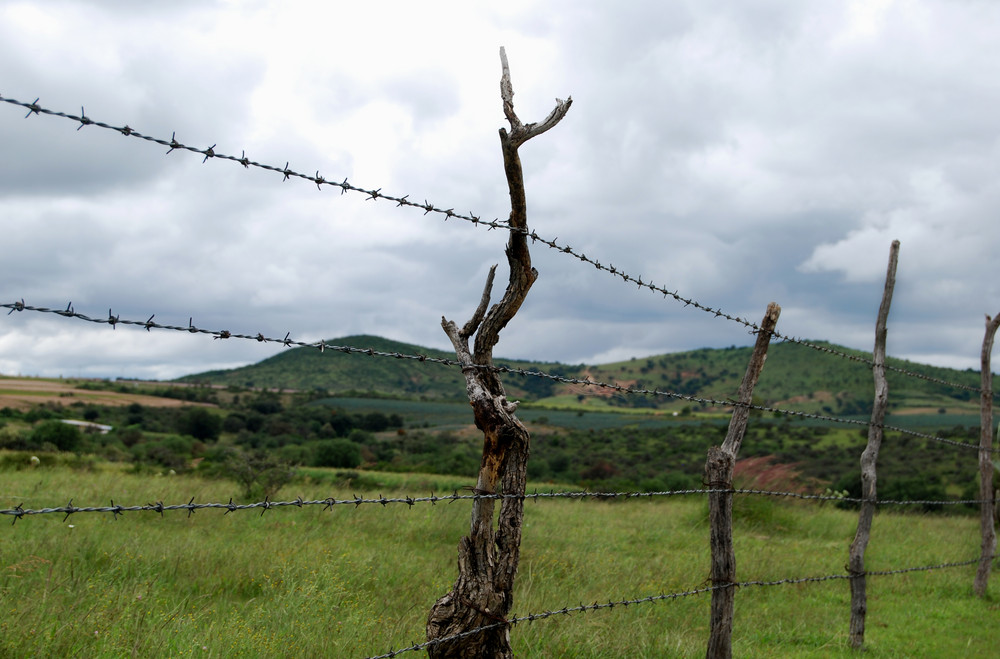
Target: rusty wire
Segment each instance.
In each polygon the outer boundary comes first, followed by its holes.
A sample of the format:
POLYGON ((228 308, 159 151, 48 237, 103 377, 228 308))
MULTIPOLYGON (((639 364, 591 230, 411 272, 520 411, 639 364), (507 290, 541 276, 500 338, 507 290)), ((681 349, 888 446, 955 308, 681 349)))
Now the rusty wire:
MULTIPOLYGON (((456 213, 453 208, 443 209, 425 200, 421 203, 409 201, 409 195, 397 196, 381 192, 381 188, 367 189, 351 185, 346 178, 341 182, 326 179, 317 171, 311 175, 291 170, 287 161, 284 167, 261 163, 249 159, 243 151, 239 157, 215 151, 216 143, 207 148, 197 148, 178 142, 175 132, 169 140, 146 135, 126 125, 119 127, 89 118, 82 107, 80 115, 51 110, 39 105, 38 100, 28 103, 0 95, 0 101, 28 109, 26 117, 43 114, 64 118, 80 123, 79 129, 91 125, 114 131, 126 136, 169 147, 168 154, 177 149, 204 155, 203 164, 210 158, 231 161, 247 167, 253 167, 282 174, 284 181, 294 177, 312 182, 321 190, 323 185, 340 187, 342 195, 348 191, 365 194, 369 200, 381 199, 396 202, 397 207, 405 206, 424 210, 424 215, 432 212, 444 216, 445 220, 454 218, 484 226, 491 230, 500 228, 520 233, 558 252, 569 255, 602 271, 621 278, 624 283, 634 284, 699 310, 743 325, 753 333, 759 332, 761 328, 757 323, 712 307, 650 282, 644 282, 641 276, 636 277, 610 264, 605 265, 566 245, 558 243, 558 237, 550 240, 524 228, 512 227, 508 222, 497 219, 486 221, 472 213, 466 214, 456 213)), ((772 336, 780 341, 794 343, 817 351, 864 364, 872 369, 876 364, 872 359, 840 351, 772 330, 772 336)), ((883 364, 887 370, 959 389, 982 393, 980 388, 951 382, 887 364, 883 364)))
MULTIPOLYGON (((290 339, 290 331, 281 339, 265 336, 261 333, 254 335, 235 333, 228 330, 210 330, 196 327, 190 317, 188 326, 165 325, 154 321, 155 313, 145 321, 124 319, 109 310, 107 317, 92 317, 75 311, 70 302, 64 310, 27 305, 22 299, 15 302, 0 304, 0 308, 9 308, 8 313, 28 311, 51 314, 103 325, 110 325, 113 329, 119 325, 141 327, 147 330, 160 329, 209 335, 217 339, 241 339, 267 343, 277 343, 287 347, 301 347, 317 349, 322 353, 328 350, 352 354, 362 354, 374 357, 387 357, 435 363, 446 366, 464 368, 463 364, 457 360, 419 354, 415 355, 348 346, 329 344, 324 341, 306 342, 290 339)), ((543 378, 566 384, 598 387, 624 394, 667 397, 701 404, 728 407, 745 407, 749 409, 795 417, 869 427, 871 422, 855 419, 849 419, 745 403, 731 399, 725 400, 713 399, 654 389, 637 388, 614 383, 608 383, 585 379, 565 377, 549 373, 508 366, 470 365, 475 368, 489 369, 499 373, 543 378)), ((983 450, 979 445, 964 443, 892 425, 878 424, 882 429, 976 451, 983 450)), ((1000 447, 987 449, 993 453, 1000 453, 1000 447)))
MULTIPOLYGON (((762 587, 846 580, 872 576, 889 576, 917 572, 967 566, 979 563, 980 558, 957 562, 947 562, 926 566, 919 566, 888 570, 868 570, 851 574, 835 574, 811 577, 789 578, 770 580, 750 580, 718 584, 691 590, 601 603, 597 602, 587 605, 569 606, 521 616, 513 615, 507 620, 488 624, 450 636, 419 643, 378 655, 366 657, 366 659, 391 659, 407 652, 423 650, 434 646, 472 636, 493 629, 546 619, 556 616, 588 612, 677 599, 734 587, 741 588, 762 587)), ((997 556, 991 556, 990 561, 995 560, 997 556)))

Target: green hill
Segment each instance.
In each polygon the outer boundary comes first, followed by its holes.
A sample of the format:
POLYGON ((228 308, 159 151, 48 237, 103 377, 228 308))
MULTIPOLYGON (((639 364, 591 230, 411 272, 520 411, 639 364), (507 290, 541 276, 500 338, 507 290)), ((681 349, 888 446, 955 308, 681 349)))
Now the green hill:
MULTIPOLYGON (((183 377, 181 381, 228 386, 327 391, 332 395, 359 394, 423 400, 465 400, 464 381, 458 368, 408 359, 397 359, 329 350, 323 353, 311 348, 293 348, 255 364, 229 370, 211 371, 183 377)), ((865 364, 824 353, 793 343, 777 343, 770 347, 768 359, 754 397, 761 404, 799 411, 844 416, 869 414, 874 391, 871 370, 865 364)), ((725 401, 735 395, 750 356, 751 347, 732 347, 723 349, 702 349, 592 366, 496 359, 497 364, 574 378, 578 378, 725 401)), ((707 406, 668 396, 627 396, 606 388, 559 383, 550 379, 510 374, 503 376, 510 397, 543 406, 579 409, 658 409, 676 413, 688 408, 704 410, 707 406)), ((975 393, 889 371, 891 412, 931 415, 975 415, 979 399, 975 393)), ((454 359, 454 354, 369 335, 355 335, 332 340, 327 343, 391 353, 454 359)), ((890 365, 930 377, 975 387, 979 385, 979 373, 934 367, 890 358, 890 365)), ((826 343, 816 342, 826 348, 864 357, 865 353, 826 343)))
MULTIPOLYGON (((755 399, 762 404, 791 410, 840 416, 869 415, 874 394, 872 371, 866 364, 825 353, 794 343, 778 343, 770 346, 767 361, 755 392, 755 399)), ((637 359, 588 368, 590 379, 618 382, 639 388, 673 392, 696 397, 725 400, 735 396, 751 354, 752 347, 731 347, 724 349, 704 349, 637 359)), ((896 413, 927 414, 961 414, 978 413, 978 394, 890 370, 888 374, 890 410, 896 413)), ((950 382, 978 388, 980 379, 978 372, 939 368, 889 357, 889 366, 950 382)), ((650 397, 644 402, 636 396, 604 395, 608 404, 614 406, 654 405, 660 409, 692 406, 690 402, 650 397)), ((863 352, 824 342, 814 342, 819 346, 855 356, 871 358, 863 352)), ((575 396, 603 395, 579 389, 575 396)))
MULTIPOLYGON (((459 399, 464 396, 464 380, 458 369, 432 363, 423 363, 408 359, 393 359, 329 350, 322 353, 317 349, 301 347, 287 350, 258 363, 234 369, 211 371, 183 377, 179 381, 243 387, 274 388, 308 391, 325 389, 331 393, 379 393, 390 397, 459 399)), ((411 355, 421 354, 434 358, 455 359, 454 354, 369 335, 354 335, 327 341, 329 345, 345 346, 411 355)))

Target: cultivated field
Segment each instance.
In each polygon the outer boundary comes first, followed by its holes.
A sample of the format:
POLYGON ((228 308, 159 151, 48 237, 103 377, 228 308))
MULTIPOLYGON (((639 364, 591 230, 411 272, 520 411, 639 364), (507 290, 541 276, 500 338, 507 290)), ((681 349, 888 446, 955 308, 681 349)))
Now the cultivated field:
POLYGON ((45 403, 55 403, 63 405, 69 405, 75 402, 94 405, 109 406, 123 406, 135 403, 151 407, 174 407, 194 404, 185 401, 142 394, 137 386, 135 394, 109 390, 80 388, 92 385, 100 381, 72 379, 20 378, 0 376, 0 409, 7 407, 22 410, 45 403))

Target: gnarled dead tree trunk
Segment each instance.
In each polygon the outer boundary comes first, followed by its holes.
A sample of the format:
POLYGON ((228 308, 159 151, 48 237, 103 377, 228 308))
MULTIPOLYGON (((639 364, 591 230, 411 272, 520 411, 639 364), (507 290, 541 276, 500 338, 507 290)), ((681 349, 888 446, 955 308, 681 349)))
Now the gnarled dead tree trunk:
POLYGON ((452 590, 437 601, 427 621, 427 639, 432 642, 493 624, 488 630, 428 646, 430 657, 513 657, 505 618, 513 604, 513 586, 518 566, 530 433, 514 414, 518 403, 507 400, 498 372, 493 370, 493 352, 501 331, 516 314, 538 274, 531 264, 527 241, 526 202, 518 146, 556 125, 567 112, 573 100, 557 101, 556 107, 541 124, 522 124, 514 112, 512 87, 504 48, 500 49, 502 72, 501 90, 504 112, 511 129, 499 131, 511 202, 510 235, 506 251, 510 272, 508 286, 501 300, 489 308, 496 265, 491 268, 480 303, 471 319, 462 328, 442 317, 442 325, 453 345, 462 367, 476 425, 484 434, 483 455, 474 493, 514 495, 501 499, 497 528, 493 526, 495 498, 474 499, 470 531, 460 542, 458 561, 459 574, 452 590), (474 336, 474 348, 470 350, 469 339, 474 336))

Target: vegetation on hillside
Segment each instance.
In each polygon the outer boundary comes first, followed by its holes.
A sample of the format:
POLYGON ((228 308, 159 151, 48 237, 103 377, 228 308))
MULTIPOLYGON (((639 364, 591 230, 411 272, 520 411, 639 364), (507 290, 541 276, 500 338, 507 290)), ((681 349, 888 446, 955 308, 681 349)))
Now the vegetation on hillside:
MULTIPOLYGON (((368 655, 421 640, 427 605, 453 574, 455 540, 468 526, 468 507, 456 504, 419 507, 343 506, 232 514, 103 515, 43 516, 21 519, 0 542, 6 569, 0 583, 12 624, 0 623, 0 654, 50 656, 74 655, 225 656, 231 654, 368 655)), ((5 508, 118 503, 290 500, 450 493, 471 486, 482 450, 466 403, 329 396, 328 392, 284 393, 243 389, 94 382, 88 389, 150 393, 189 404, 101 406, 69 396, 25 409, 0 408, 0 470, 10 493, 5 508), (67 418, 113 426, 107 434, 60 422, 67 418)), ((647 596, 697 587, 707 567, 706 501, 674 496, 638 500, 542 500, 527 507, 524 529, 524 561, 516 597, 519 613, 555 609, 578 602, 647 596)), ((651 491, 699 489, 707 448, 723 440, 727 416, 689 406, 675 415, 656 410, 571 407, 557 409, 526 405, 519 412, 534 436, 528 468, 530 490, 651 491)), ((976 621, 990 601, 971 596, 971 567, 873 579, 868 645, 875 657, 988 650, 997 640, 976 621), (911 602, 933 600, 934 618, 911 602)), ((734 483, 739 488, 859 496, 858 459, 865 442, 863 427, 755 413, 744 441, 734 483)), ((766 580, 841 573, 855 517, 840 505, 745 495, 733 498, 741 578, 766 580)), ((511 632, 516 651, 523 655, 703 656, 707 600, 685 598, 537 623, 511 632)), ((742 656, 847 656, 848 589, 835 582, 780 589, 741 588, 733 646, 742 656)), ((921 505, 882 508, 869 559, 874 570, 974 559, 979 544, 970 507, 921 505), (942 509, 953 516, 913 514, 942 509)), ((977 498, 977 451, 889 431, 879 461, 879 498, 918 500, 977 498)), ((976 427, 924 427, 939 436, 972 445, 979 435, 976 427)), ((952 418, 932 412, 923 423, 952 418)))
MULTIPOLYGON (((295 394, 200 387, 156 387, 145 388, 166 397, 217 402, 213 404, 162 408, 135 404, 110 408, 77 402, 65 406, 51 402, 26 411, 0 408, 0 449, 45 453, 68 452, 132 464, 139 471, 183 473, 189 471, 240 483, 244 499, 263 499, 294 478, 298 470, 318 467, 435 473, 473 479, 481 457, 481 437, 471 425, 467 404, 384 399, 325 397, 321 393, 295 394), (113 426, 107 435, 59 422, 68 418, 113 426)), ((562 483, 595 491, 663 491, 699 488, 707 449, 722 442, 726 429, 726 416, 698 415, 689 409, 678 415, 548 410, 535 407, 520 412, 534 435, 527 472, 534 482, 562 483)), ((827 489, 860 496, 858 459, 865 443, 864 428, 757 414, 749 427, 740 459, 762 459, 744 481, 760 478, 768 470, 784 470, 783 488, 820 494, 827 489)), ((976 451, 889 431, 879 462, 879 490, 881 498, 929 500, 977 497, 976 451)), ((975 445, 979 429, 960 426, 935 430, 936 435, 975 445)), ((961 512, 965 508, 950 506, 948 512, 961 512)))
MULTIPOLYGON (((183 377, 182 382, 231 386, 316 391, 343 396, 359 394, 425 400, 464 400, 464 385, 458 368, 406 359, 373 358, 362 354, 295 348, 250 366, 226 371, 215 371, 183 377)), ((871 370, 863 363, 837 357, 794 343, 777 343, 770 348, 768 361, 754 394, 761 404, 797 411, 842 416, 866 416, 870 414, 873 388, 871 370)), ((585 379, 714 400, 727 400, 736 394, 752 348, 735 346, 725 349, 702 349, 593 366, 496 359, 498 365, 578 379, 585 379)), ((689 406, 702 411, 709 406, 670 396, 625 395, 606 389, 557 382, 551 379, 510 374, 503 378, 510 397, 543 406, 586 409, 614 408, 677 411, 689 406)), ((917 409, 929 413, 976 413, 976 393, 889 371, 890 411, 917 409)), ((450 353, 365 335, 331 340, 329 344, 371 348, 385 352, 453 359, 450 353)), ((889 358, 889 366, 972 387, 979 386, 979 373, 934 367, 889 358)), ((822 347, 865 358, 864 353, 819 341, 822 347)))

